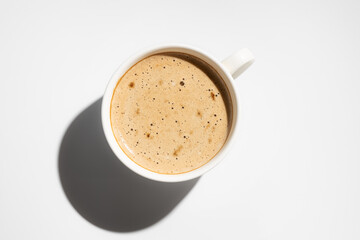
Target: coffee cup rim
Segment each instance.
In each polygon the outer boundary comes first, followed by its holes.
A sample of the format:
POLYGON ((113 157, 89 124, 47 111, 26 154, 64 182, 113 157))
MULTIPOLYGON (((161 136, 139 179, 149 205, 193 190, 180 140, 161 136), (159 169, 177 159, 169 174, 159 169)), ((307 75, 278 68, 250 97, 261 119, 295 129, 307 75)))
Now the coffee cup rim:
POLYGON ((233 144, 235 136, 236 136, 238 131, 237 122, 239 118, 238 97, 235 90, 232 76, 222 63, 208 53, 195 47, 190 46, 183 44, 162 44, 149 47, 142 50, 133 55, 121 64, 113 74, 110 79, 105 91, 102 101, 101 110, 101 114, 102 124, 106 139, 110 147, 119 160, 126 166, 134 172, 149 179, 164 182, 178 182, 190 180, 201 176, 213 168, 223 160, 233 144), (229 91, 232 107, 232 118, 230 130, 226 141, 220 150, 210 161, 198 168, 185 173, 175 174, 164 174, 153 172, 144 168, 137 164, 130 158, 125 153, 118 144, 113 133, 111 125, 110 116, 111 99, 115 88, 120 78, 134 65, 141 60, 149 56, 163 52, 178 52, 192 55, 203 60, 215 69, 221 77, 229 91))

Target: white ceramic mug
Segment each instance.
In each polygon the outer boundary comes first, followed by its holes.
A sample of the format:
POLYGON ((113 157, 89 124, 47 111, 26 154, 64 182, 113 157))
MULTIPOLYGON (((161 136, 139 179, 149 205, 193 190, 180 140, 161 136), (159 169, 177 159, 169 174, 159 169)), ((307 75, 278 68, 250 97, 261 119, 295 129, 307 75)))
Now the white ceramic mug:
POLYGON ((196 178, 202 175, 217 165, 225 156, 234 141, 234 137, 237 133, 237 125, 239 117, 238 105, 239 103, 236 91, 233 85, 235 79, 253 63, 254 58, 251 52, 246 49, 242 49, 220 62, 213 57, 199 49, 185 45, 175 44, 169 45, 162 45, 149 48, 142 51, 136 54, 123 63, 115 72, 111 78, 104 94, 102 102, 102 123, 106 138, 111 148, 117 157, 121 160, 123 164, 136 173, 144 177, 154 180, 166 182, 177 182, 184 181, 196 178), (120 78, 134 65, 141 60, 151 55, 152 55, 166 52, 178 52, 192 55, 201 59, 214 68, 221 77, 228 88, 232 103, 233 116, 232 123, 226 142, 218 153, 207 163, 199 168, 189 172, 173 175, 156 173, 148 170, 138 165, 125 154, 118 144, 113 133, 110 120, 110 106, 114 90, 120 78))

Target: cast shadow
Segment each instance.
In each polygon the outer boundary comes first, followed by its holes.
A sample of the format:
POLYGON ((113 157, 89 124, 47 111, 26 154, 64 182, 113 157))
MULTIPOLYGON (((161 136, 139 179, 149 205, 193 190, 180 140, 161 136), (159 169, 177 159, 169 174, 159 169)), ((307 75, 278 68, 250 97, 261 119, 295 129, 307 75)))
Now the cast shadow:
POLYGON ((60 146, 58 162, 58 170, 63 189, 69 201, 79 214, 93 224, 107 230, 119 232, 126 232, 139 230, 147 227, 157 222, 171 212, 174 208, 188 193, 197 183, 198 179, 177 183, 168 183, 158 182, 146 179, 134 173, 119 161, 107 144, 101 125, 101 99, 99 99, 79 114, 67 129, 60 146))

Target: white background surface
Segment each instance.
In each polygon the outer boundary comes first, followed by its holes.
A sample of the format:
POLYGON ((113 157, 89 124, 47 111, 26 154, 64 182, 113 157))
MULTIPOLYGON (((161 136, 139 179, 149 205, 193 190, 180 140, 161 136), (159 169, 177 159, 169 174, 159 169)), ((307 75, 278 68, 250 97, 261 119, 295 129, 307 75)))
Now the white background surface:
POLYGON ((0 239, 171 239, 312 239, 360 239, 360 234, 360 64, 360 4, 356 1, 107 1, 0 1, 0 239), (109 78, 118 65, 133 53, 144 47, 163 42, 178 42, 194 45, 221 59, 242 47, 249 47, 256 56, 256 63, 236 81, 236 86, 242 101, 241 133, 234 149, 220 165, 201 178, 187 196, 161 221, 145 229, 129 233, 106 231, 88 222, 70 204, 61 186, 57 166, 60 143, 68 126, 80 112, 101 97, 109 78))

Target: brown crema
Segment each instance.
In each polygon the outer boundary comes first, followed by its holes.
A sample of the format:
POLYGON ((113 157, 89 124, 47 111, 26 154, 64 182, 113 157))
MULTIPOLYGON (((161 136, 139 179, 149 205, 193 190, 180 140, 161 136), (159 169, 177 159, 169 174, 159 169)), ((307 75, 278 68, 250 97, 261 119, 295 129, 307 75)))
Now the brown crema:
POLYGON ((176 53, 164 53, 150 56, 140 61, 130 68, 119 80, 112 97, 110 115, 113 133, 120 147, 135 163, 148 170, 162 174, 179 174, 197 169, 211 160, 223 146, 227 138, 231 119, 231 100, 222 80, 214 70, 200 59, 189 55, 176 53))

